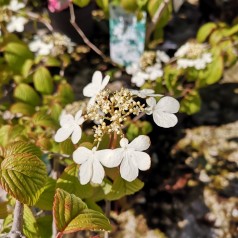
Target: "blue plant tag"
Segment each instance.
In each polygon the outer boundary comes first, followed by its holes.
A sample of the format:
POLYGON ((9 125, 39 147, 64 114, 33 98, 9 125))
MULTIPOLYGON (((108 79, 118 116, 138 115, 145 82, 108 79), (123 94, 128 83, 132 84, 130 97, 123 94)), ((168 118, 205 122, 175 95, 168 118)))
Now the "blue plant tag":
POLYGON ((110 56, 113 61, 123 66, 127 66, 133 63, 138 62, 140 57, 144 50, 145 39, 146 27, 146 12, 142 12, 140 17, 138 20, 137 16, 132 13, 126 12, 125 10, 118 6, 111 4, 110 7, 110 22, 109 20, 110 28, 110 56))

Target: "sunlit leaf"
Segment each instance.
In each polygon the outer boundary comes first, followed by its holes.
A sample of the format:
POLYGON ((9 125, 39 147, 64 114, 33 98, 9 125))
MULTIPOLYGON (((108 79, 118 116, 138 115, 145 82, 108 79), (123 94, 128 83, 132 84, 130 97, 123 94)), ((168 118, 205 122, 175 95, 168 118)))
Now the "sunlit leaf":
POLYGON ((197 34, 197 38, 196 36, 198 42, 200 43, 204 42, 213 31, 214 30, 218 27, 217 26, 215 23, 211 22, 205 24, 198 30, 197 34))
POLYGON ((104 230, 108 231, 112 229, 111 228, 109 221, 104 215, 96 211, 87 208, 86 204, 79 198, 72 194, 66 192, 61 189, 57 189, 54 200, 54 204, 53 211, 54 219, 58 230, 60 234, 76 232, 83 230, 104 230))
POLYGON ((111 200, 117 200, 127 195, 131 195, 140 190, 144 185, 144 183, 138 179, 133 180, 135 181, 129 182, 118 176, 113 183, 110 193, 109 192, 106 196, 106 199, 111 200))
POLYGON ((92 196, 93 190, 92 186, 90 184, 82 185, 80 184, 78 176, 79 176, 79 165, 78 165, 74 163, 73 164, 69 166, 65 169, 63 173, 57 181, 56 187, 59 188, 60 188, 72 194, 74 194, 78 197, 83 199, 92 196))

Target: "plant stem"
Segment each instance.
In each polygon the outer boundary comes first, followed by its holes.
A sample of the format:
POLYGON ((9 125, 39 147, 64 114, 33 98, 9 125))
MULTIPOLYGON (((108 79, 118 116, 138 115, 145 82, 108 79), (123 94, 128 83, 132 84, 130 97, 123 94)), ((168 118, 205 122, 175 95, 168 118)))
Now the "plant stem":
POLYGON ((99 49, 90 41, 81 29, 76 22, 74 7, 72 3, 69 4, 70 14, 70 22, 77 32, 81 37, 86 45, 87 45, 95 52, 99 55, 105 60, 108 60, 108 57, 99 49))
POLYGON ((149 25, 148 26, 146 36, 146 44, 148 44, 152 33, 154 30, 157 23, 160 19, 162 15, 164 10, 165 10, 168 5, 170 1, 171 0, 164 0, 159 6, 152 19, 149 25))
POLYGON ((10 232, 8 236, 10 238, 20 238, 24 237, 23 232, 23 220, 24 204, 23 205, 20 201, 16 200, 16 202, 14 210, 14 214, 12 227, 10 232))

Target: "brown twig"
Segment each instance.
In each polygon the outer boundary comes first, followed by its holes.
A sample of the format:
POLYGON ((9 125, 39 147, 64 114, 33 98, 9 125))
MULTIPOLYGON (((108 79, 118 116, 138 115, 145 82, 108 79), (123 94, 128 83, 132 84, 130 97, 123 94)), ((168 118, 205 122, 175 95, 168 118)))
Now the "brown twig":
POLYGON ((170 1, 171 0, 164 0, 159 6, 152 19, 147 29, 146 38, 146 43, 148 44, 149 41, 152 33, 154 30, 157 23, 160 19, 164 11, 168 5, 170 1))
POLYGON ((72 3, 69 4, 70 14, 70 22, 77 32, 81 37, 86 45, 88 46, 95 52, 100 56, 104 59, 102 60, 108 61, 108 57, 97 47, 90 41, 81 29, 76 22, 74 7, 72 3))

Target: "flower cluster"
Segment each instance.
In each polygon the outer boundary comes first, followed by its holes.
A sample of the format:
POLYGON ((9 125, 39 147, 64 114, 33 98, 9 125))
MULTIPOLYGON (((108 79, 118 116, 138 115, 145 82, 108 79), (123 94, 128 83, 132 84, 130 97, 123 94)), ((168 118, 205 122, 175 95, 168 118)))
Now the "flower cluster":
POLYGON ((56 32, 52 34, 48 35, 45 35, 44 32, 39 32, 39 34, 35 36, 33 40, 29 43, 29 46, 32 52, 34 52, 39 55, 51 55, 55 56, 63 54, 66 50, 70 55, 73 52, 75 45, 67 36, 61 34, 56 32))
POLYGON ((132 75, 131 82, 135 84, 137 87, 141 87, 147 80, 154 81, 158 78, 162 77, 163 73, 162 64, 165 63, 169 62, 170 58, 169 57, 165 52, 161 51, 154 52, 148 51, 143 54, 141 58, 139 63, 135 63, 131 65, 126 68, 127 73, 132 75))
POLYGON ((177 64, 179 68, 186 68, 193 67, 197 70, 205 69, 208 66, 206 65, 212 62, 212 57, 211 53, 207 52, 206 51, 206 46, 205 44, 201 44, 194 42, 187 42, 179 48, 175 54, 175 57, 177 57, 177 64))
POLYGON ((20 2, 17 0, 11 0, 7 6, 0 7, 1 14, 0 21, 6 22, 6 28, 8 32, 23 32, 25 24, 28 22, 28 19, 22 16, 18 16, 17 13, 26 6, 25 3, 21 2, 20 2), (10 10, 10 14, 8 14, 9 12, 10 10))
POLYGON ((149 169, 151 161, 150 157, 147 153, 143 152, 149 148, 150 144, 149 136, 141 135, 135 138, 131 143, 124 137, 123 130, 125 123, 130 117, 145 113, 149 115, 153 115, 154 120, 157 125, 166 128, 174 126, 177 122, 177 118, 174 114, 179 110, 179 104, 177 100, 169 96, 163 97, 157 103, 155 97, 163 95, 155 94, 153 90, 145 89, 140 91, 121 88, 123 89, 113 92, 105 88, 109 81, 109 76, 103 77, 101 72, 96 71, 93 76, 92 81, 84 88, 83 93, 85 96, 90 97, 85 114, 84 116, 81 109, 74 116, 65 112, 61 115, 60 120, 61 129, 59 128, 55 135, 55 141, 62 142, 71 136, 72 143, 77 144, 81 138, 82 132, 81 126, 84 121, 90 120, 95 122, 94 128, 94 140, 98 145, 91 150, 81 146, 73 152, 73 160, 80 165, 79 179, 81 184, 86 184, 90 181, 97 184, 101 184, 105 175, 104 167, 113 168, 120 166, 120 174, 122 178, 130 182, 134 180, 138 176, 139 170, 145 170, 149 169), (121 136, 120 144, 121 148, 97 150, 104 134, 117 135, 121 136), (138 100, 138 98, 144 99, 147 103, 147 107, 138 100))

